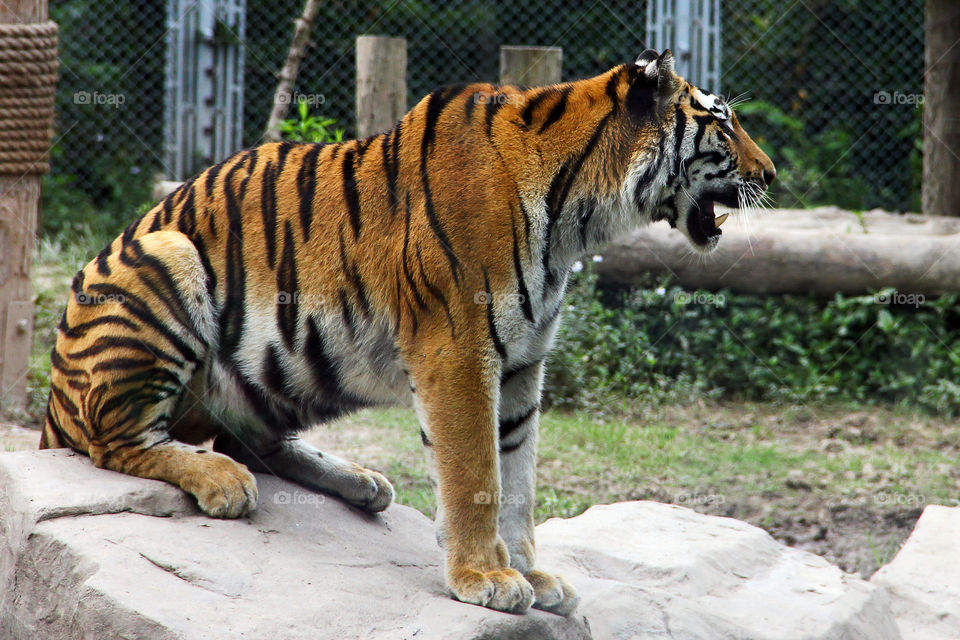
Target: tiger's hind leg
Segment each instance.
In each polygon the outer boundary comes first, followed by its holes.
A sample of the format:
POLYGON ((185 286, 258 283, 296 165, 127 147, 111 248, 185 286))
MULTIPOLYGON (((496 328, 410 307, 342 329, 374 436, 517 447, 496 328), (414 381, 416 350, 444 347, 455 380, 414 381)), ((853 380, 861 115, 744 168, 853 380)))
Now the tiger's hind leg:
POLYGON ((254 471, 273 474, 290 480, 313 490, 336 495, 353 505, 368 512, 378 512, 387 508, 394 499, 394 489, 386 477, 377 472, 316 449, 295 436, 285 436, 257 444, 252 441, 241 441, 227 433, 221 433, 214 442, 214 449, 244 463, 254 471))
POLYGON ((45 435, 44 444, 64 443, 89 454, 96 466, 174 484, 195 496, 201 509, 214 517, 239 517, 255 508, 257 497, 255 479, 245 467, 226 456, 174 441, 173 429, 178 417, 178 408, 198 393, 189 386, 203 370, 217 337, 213 304, 207 285, 208 276, 196 247, 185 234, 162 230, 125 242, 115 241, 113 252, 106 252, 78 274, 52 357, 51 397, 48 415, 49 436, 45 435))
POLYGON ((535 459, 544 364, 541 360, 510 373, 501 380, 501 402, 499 408, 499 452, 502 500, 499 515, 500 533, 508 549, 511 567, 521 572, 534 589, 535 599, 533 607, 565 616, 576 610, 579 599, 575 589, 561 576, 537 568, 535 545, 534 513, 535 499, 535 459))

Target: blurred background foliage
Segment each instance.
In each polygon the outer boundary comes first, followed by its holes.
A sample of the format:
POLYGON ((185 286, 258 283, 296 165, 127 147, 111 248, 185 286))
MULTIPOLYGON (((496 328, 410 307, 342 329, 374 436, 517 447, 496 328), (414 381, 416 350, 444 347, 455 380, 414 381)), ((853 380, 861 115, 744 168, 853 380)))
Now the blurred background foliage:
POLYGON ((95 0, 51 0, 49 17, 60 25, 60 76, 56 96, 57 121, 51 160, 52 172, 44 177, 41 235, 76 234, 89 227, 111 236, 120 230, 150 197, 151 186, 162 165, 163 151, 164 69, 165 61, 165 0, 102 2, 95 0), (81 92, 123 95, 123 105, 96 104, 75 99, 81 92))
POLYGON ((689 291, 654 281, 628 292, 598 289, 596 278, 589 269, 574 275, 566 303, 563 321, 548 368, 544 399, 551 407, 586 408, 599 413, 629 412, 633 406, 662 402, 684 404, 707 398, 803 405, 826 401, 885 406, 896 405, 944 416, 960 415, 960 384, 956 383, 960 362, 960 312, 955 294, 933 298, 892 296, 892 290, 864 296, 836 296, 826 299, 810 295, 761 296, 729 292, 689 291))
POLYGON ((806 0, 797 4, 771 0, 746 0, 723 3, 723 90, 728 96, 746 92, 754 101, 739 108, 745 127, 778 164, 778 181, 772 193, 778 206, 793 207, 828 204, 855 210, 880 207, 895 211, 919 211, 921 109, 908 98, 922 95, 924 70, 923 3, 912 0, 806 0), (903 103, 894 103, 894 95, 904 96, 903 103), (892 98, 885 104, 883 91, 892 98))

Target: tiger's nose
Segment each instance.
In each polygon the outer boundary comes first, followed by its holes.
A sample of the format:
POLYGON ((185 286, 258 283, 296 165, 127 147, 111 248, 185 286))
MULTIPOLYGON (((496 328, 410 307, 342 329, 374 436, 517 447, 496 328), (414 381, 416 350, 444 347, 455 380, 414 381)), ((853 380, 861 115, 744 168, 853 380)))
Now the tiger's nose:
POLYGON ((769 186, 774 180, 776 176, 776 171, 774 167, 769 169, 764 169, 762 172, 762 177, 766 185, 769 186))

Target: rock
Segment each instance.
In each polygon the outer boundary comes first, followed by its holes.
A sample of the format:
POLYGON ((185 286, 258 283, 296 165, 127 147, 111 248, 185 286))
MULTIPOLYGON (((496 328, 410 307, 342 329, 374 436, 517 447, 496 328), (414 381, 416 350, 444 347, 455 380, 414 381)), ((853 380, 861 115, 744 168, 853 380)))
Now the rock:
POLYGON ((226 522, 200 515, 190 498, 171 485, 97 469, 83 456, 57 450, 0 454, 0 638, 284 638, 456 639, 505 638, 569 639, 580 638, 868 638, 876 640, 900 638, 884 591, 839 570, 819 557, 779 545, 766 532, 735 520, 702 515, 680 507, 642 501, 595 507, 575 519, 549 521, 538 527, 538 547, 545 567, 564 573, 584 596, 579 612, 567 619, 535 610, 519 617, 453 601, 444 587, 432 523, 420 513, 397 504, 376 517, 270 476, 259 475, 260 506, 251 518, 226 522))
POLYGON ((890 594, 892 608, 904 640, 955 640, 960 637, 960 545, 957 540, 960 529, 960 508, 931 505, 925 508, 913 531, 895 558, 876 573, 870 580, 873 584, 884 587, 890 594))
POLYGON ((589 638, 588 628, 581 615, 567 619, 539 611, 519 617, 453 601, 443 583, 432 521, 413 509, 395 505, 379 516, 369 516, 338 501, 269 476, 258 475, 260 505, 251 519, 215 520, 200 513, 186 494, 171 485, 94 468, 88 458, 61 450, 0 454, 0 530, 6 543, 0 555, 0 638, 140 638, 154 640, 228 637, 302 639, 361 637, 376 640, 411 638, 589 638))
POLYGON ((682 507, 649 502, 635 502, 593 507, 581 516, 566 520, 552 519, 537 527, 538 549, 543 564, 563 574, 581 591, 580 611, 588 617, 594 637, 607 639, 664 638, 836 639, 841 638, 885 639, 900 638, 885 594, 815 555, 780 545, 767 532, 737 520, 703 515, 682 507))

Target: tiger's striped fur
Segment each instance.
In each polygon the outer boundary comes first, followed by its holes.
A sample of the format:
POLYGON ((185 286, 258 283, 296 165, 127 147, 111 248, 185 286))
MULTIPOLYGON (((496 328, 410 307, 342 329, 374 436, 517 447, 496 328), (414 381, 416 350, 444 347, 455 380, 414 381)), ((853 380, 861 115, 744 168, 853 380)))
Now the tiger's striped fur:
POLYGON ((704 251, 717 244, 713 200, 737 206, 739 194, 762 190, 775 174, 771 161, 750 139, 727 106, 674 75, 671 55, 647 51, 636 61, 587 80, 536 89, 474 84, 442 88, 423 99, 388 132, 338 145, 274 143, 241 152, 198 175, 134 222, 76 276, 52 358, 52 386, 41 447, 73 447, 104 468, 174 483, 195 496, 201 509, 213 516, 238 517, 256 507, 256 483, 248 469, 276 473, 374 512, 388 507, 394 491, 384 476, 306 446, 296 432, 360 407, 398 402, 415 406, 438 491, 438 531, 444 545, 446 580, 456 598, 502 610, 523 611, 532 605, 566 615, 576 606, 576 595, 568 583, 535 567, 533 528, 534 457, 543 369, 559 319, 567 273, 573 261, 618 233, 664 218, 704 251), (214 453, 198 448, 213 436, 214 453))

